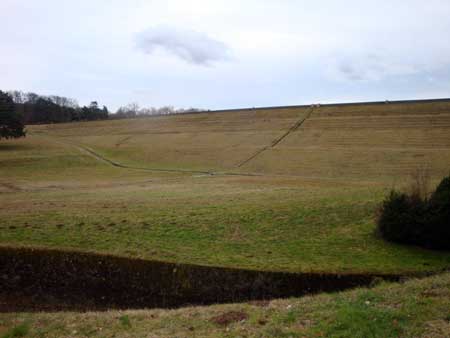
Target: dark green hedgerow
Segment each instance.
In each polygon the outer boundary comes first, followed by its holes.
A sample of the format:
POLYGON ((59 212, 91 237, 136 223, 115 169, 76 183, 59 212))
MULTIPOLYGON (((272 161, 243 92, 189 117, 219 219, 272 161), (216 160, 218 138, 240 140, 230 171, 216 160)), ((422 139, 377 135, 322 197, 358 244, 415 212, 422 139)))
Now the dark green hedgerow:
POLYGON ((409 194, 403 193, 393 190, 383 203, 380 210, 378 221, 378 230, 382 237, 390 241, 407 244, 411 244, 423 246, 427 248, 434 249, 446 250, 450 249, 450 176, 443 179, 433 194, 428 198, 415 193, 409 194))

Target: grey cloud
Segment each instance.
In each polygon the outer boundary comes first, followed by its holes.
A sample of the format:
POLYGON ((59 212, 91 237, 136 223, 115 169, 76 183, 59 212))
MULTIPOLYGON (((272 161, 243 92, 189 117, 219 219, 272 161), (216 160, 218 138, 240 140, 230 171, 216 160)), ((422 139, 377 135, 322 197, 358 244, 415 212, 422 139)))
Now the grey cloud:
POLYGON ((338 71, 345 77, 349 80, 360 81, 364 79, 364 77, 362 73, 355 67, 350 63, 341 62, 338 67, 338 71))
POLYGON ((340 59, 335 65, 335 69, 334 73, 337 73, 337 77, 344 80, 353 81, 379 81, 387 77, 394 76, 405 76, 428 71, 427 67, 411 60, 399 60, 395 57, 390 56, 373 54, 368 54, 368 55, 345 57, 340 59))
POLYGON ((183 60, 189 63, 200 65, 209 65, 214 62, 229 59, 229 48, 222 42, 214 39, 203 33, 187 29, 178 29, 166 26, 158 26, 145 30, 137 35, 137 47, 145 53, 150 54, 154 52, 156 48, 161 48, 183 60))

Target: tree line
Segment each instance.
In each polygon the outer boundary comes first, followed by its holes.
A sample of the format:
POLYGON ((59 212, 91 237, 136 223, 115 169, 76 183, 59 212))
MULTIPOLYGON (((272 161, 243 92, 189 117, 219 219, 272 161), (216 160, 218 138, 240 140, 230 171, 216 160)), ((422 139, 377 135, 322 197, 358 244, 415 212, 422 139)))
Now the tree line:
POLYGON ((133 103, 120 107, 115 114, 111 114, 106 106, 100 107, 97 101, 93 101, 87 106, 80 107, 76 100, 69 98, 55 95, 45 96, 30 92, 28 93, 16 90, 7 92, 0 91, 0 138, 12 138, 25 136, 25 131, 24 126, 28 124, 37 124, 64 123, 75 121, 86 121, 110 119, 138 118, 159 115, 163 115, 189 113, 203 111, 196 108, 182 109, 177 109, 172 106, 141 108, 137 103, 133 103))
POLYGON ((112 114, 108 117, 114 119, 132 118, 136 118, 152 116, 161 115, 179 114, 186 113, 199 112, 204 110, 195 108, 182 109, 184 108, 176 108, 172 106, 165 106, 157 108, 155 107, 141 107, 136 103, 131 103, 121 107, 117 110, 115 114, 112 114))
POLYGON ((25 124, 38 124, 57 123, 77 121, 84 121, 108 119, 114 119, 137 118, 151 116, 198 112, 203 110, 196 108, 180 109, 169 105, 157 108, 153 107, 141 107, 136 103, 131 103, 121 107, 114 113, 110 113, 106 106, 100 107, 97 101, 93 101, 87 106, 80 107, 77 101, 73 99, 61 96, 52 95, 46 96, 14 90, 6 93, 12 98, 15 105, 15 111, 21 115, 25 124))
POLYGON ((14 111, 21 116, 24 124, 40 124, 57 123, 77 121, 86 121, 107 119, 109 115, 108 107, 104 106, 101 109, 96 100, 92 101, 90 105, 80 107, 75 99, 54 95, 48 96, 44 96, 33 93, 27 93, 19 91, 9 91, 7 93, 14 102, 14 111))

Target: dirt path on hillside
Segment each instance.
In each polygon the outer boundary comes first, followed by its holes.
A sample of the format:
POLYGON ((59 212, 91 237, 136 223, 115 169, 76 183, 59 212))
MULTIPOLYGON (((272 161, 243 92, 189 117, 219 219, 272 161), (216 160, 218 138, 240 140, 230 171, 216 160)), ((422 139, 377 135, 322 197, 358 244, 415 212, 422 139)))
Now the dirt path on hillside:
POLYGON ((207 171, 195 170, 181 169, 159 168, 140 167, 128 165, 126 165, 108 158, 104 156, 92 149, 86 146, 73 142, 74 141, 62 140, 58 137, 47 135, 39 135, 33 134, 33 136, 43 137, 60 144, 72 146, 81 152, 89 155, 99 161, 119 168, 133 170, 156 172, 180 173, 195 174, 199 175, 216 176, 262 176, 261 174, 251 173, 224 172, 216 171, 207 171))
POLYGON ((308 118, 312 115, 314 108, 312 107, 306 115, 305 117, 299 120, 293 125, 282 135, 276 139, 272 141, 273 142, 269 145, 264 147, 256 152, 248 158, 243 161, 236 166, 239 168, 243 166, 258 156, 262 153, 267 150, 275 147, 293 132, 299 129, 308 118))

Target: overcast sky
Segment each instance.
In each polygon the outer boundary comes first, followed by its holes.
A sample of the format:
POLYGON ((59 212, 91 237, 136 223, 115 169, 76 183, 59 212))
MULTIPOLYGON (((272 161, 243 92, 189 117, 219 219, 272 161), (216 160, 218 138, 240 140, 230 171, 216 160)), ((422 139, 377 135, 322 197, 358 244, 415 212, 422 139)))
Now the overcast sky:
POLYGON ((0 0, 0 90, 17 89, 45 94, 54 94, 75 98, 83 105, 95 99, 113 109, 130 102, 136 102, 143 106, 173 105, 179 107, 224 108, 354 101, 450 97, 450 0, 315 0, 267 0, 263 1, 251 0, 80 0, 74 1, 52 0, 0 0))

